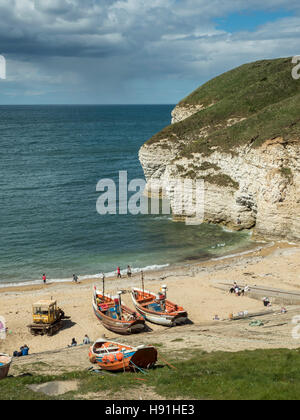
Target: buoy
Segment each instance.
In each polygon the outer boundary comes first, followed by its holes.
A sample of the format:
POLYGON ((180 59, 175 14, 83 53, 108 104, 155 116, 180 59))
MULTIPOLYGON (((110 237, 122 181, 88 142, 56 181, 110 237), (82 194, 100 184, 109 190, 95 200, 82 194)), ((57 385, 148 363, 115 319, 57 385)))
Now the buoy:
POLYGON ((119 360, 121 362, 122 361, 124 357, 122 353, 117 353, 116 357, 118 362, 119 360))
POLYGON ((112 354, 108 356, 108 359, 112 364, 115 360, 114 354, 113 356, 112 354))

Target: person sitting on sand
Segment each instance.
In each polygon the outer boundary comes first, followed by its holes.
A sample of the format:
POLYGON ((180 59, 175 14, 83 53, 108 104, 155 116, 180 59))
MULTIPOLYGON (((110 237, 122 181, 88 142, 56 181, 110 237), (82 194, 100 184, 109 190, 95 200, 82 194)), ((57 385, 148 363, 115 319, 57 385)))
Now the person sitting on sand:
POLYGON ((28 346, 25 344, 22 349, 22 356, 28 356, 29 354, 29 350, 30 350, 28 346))
POLYGON ((235 292, 236 296, 239 296, 237 297, 241 296, 241 289, 237 286, 236 285, 235 292))
POLYGON ((73 337, 72 342, 70 347, 76 347, 77 346, 77 342, 75 338, 74 339, 73 337))
POLYGON ((237 283, 235 281, 229 292, 232 294, 235 293, 236 287, 237 287, 237 283))
POLYGON ((89 335, 85 335, 83 342, 84 345, 88 345, 92 343, 91 342, 88 336, 89 335))
POLYGON ((241 294, 243 296, 245 296, 245 293, 248 293, 250 291, 250 287, 247 285, 242 289, 241 294))
POLYGON ((271 302, 270 302, 269 298, 265 297, 263 299, 263 303, 265 307, 270 307, 271 306, 271 302))

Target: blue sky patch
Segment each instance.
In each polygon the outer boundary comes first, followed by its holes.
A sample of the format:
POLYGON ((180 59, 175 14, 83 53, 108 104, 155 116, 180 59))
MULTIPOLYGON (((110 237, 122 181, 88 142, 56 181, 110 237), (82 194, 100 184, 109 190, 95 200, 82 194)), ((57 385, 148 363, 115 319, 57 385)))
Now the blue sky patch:
POLYGON ((293 13, 285 10, 280 10, 275 12, 265 11, 252 11, 236 12, 231 14, 226 17, 218 18, 213 21, 217 24, 217 29, 232 33, 243 31, 247 31, 251 32, 255 31, 258 27, 267 23, 274 22, 280 19, 288 17, 292 17, 295 15, 293 13))

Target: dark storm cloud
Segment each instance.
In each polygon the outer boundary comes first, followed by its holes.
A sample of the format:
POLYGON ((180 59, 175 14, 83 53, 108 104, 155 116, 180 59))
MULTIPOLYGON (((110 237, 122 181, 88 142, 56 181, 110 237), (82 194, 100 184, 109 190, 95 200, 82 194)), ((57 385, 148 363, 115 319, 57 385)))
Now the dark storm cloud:
MULTIPOLYGON (((169 36, 169 43, 176 41, 176 35, 184 37, 187 42, 202 36, 211 36, 215 31, 211 19, 239 9, 262 7, 259 1, 227 1, 214 0, 210 1, 180 0, 146 0, 49 0, 0 0, 0 48, 8 54, 63 56, 92 56, 133 52, 137 49, 146 49, 150 43, 162 40, 164 36, 169 36)), ((287 6, 283 0, 265 1, 264 8, 273 8, 277 6, 287 6)), ((298 6, 297 2, 290 2, 289 7, 298 6)))
POLYGON ((209 78, 244 62, 267 57, 286 56, 298 53, 300 19, 299 17, 299 1, 267 0, 263 2, 256 0, 94 0, 0 0, 0 53, 7 56, 9 65, 8 80, 5 94, 15 96, 22 90, 33 95, 52 91, 55 84, 58 91, 73 92, 74 88, 85 91, 87 96, 103 97, 104 92, 122 92, 122 99, 129 83, 144 86, 148 93, 155 84, 161 86, 162 80, 173 82, 175 92, 176 81, 195 80, 195 86, 209 78), (242 11, 271 11, 282 8, 293 11, 294 17, 280 19, 274 24, 265 24, 251 32, 244 31, 232 34, 218 28, 214 19, 242 11))

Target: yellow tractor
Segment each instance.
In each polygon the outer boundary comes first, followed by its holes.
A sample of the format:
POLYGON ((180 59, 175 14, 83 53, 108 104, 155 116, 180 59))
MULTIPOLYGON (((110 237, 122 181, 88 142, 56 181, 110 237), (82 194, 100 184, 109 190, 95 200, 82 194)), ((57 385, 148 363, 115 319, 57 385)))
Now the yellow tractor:
POLYGON ((33 305, 33 324, 29 325, 28 328, 32 335, 46 335, 51 336, 53 335, 62 328, 63 324, 62 320, 65 318, 64 312, 57 306, 57 302, 53 300, 43 300, 38 302, 33 305))

